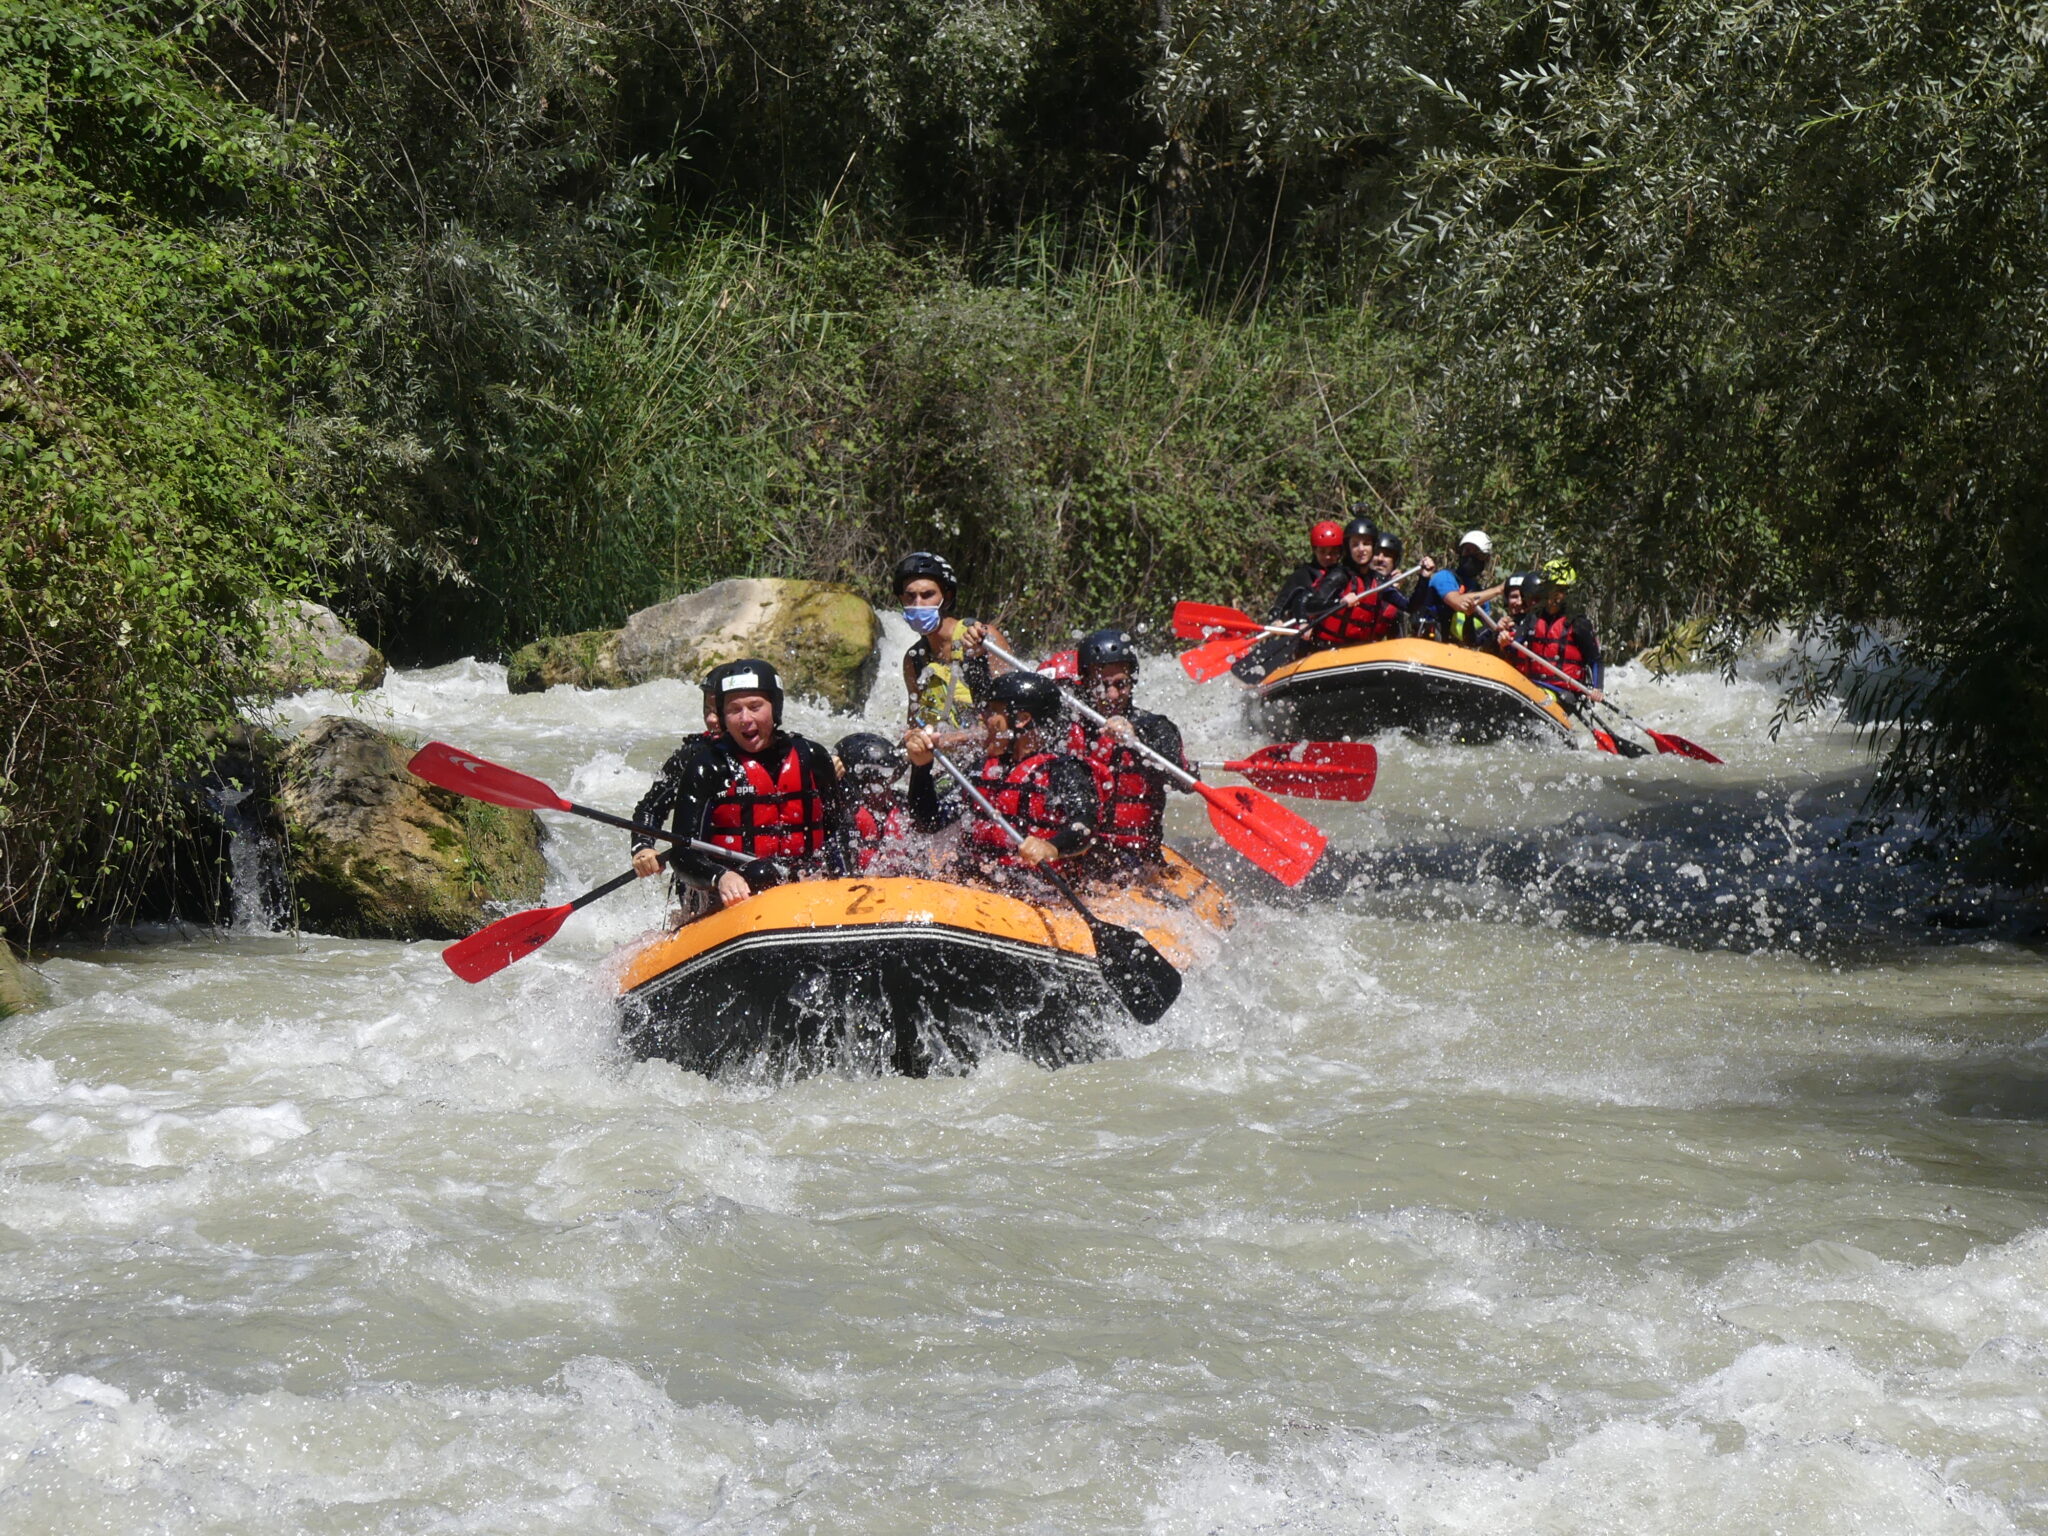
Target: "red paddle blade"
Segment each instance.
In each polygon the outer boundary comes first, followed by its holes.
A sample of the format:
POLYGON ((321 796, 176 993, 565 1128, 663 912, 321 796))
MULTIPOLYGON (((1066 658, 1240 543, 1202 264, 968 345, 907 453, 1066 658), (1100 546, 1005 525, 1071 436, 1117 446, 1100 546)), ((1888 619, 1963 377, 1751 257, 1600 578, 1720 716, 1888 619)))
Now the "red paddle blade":
POLYGON ((1242 774, 1258 787, 1269 792, 1319 800, 1362 802, 1369 797, 1376 781, 1377 751, 1370 743, 1328 742, 1278 743, 1261 749, 1244 760, 1224 764, 1225 769, 1242 774))
POLYGON ((1195 787, 1208 803, 1211 823, 1225 842, 1284 884, 1293 887, 1305 879, 1327 846, 1327 839, 1317 827, 1251 788, 1240 786, 1215 787, 1199 784, 1195 787))
POLYGON ((408 764, 410 771, 422 779, 465 796, 508 807, 533 810, 571 810, 570 804, 542 781, 439 742, 431 742, 418 751, 408 764))
POLYGON ((516 913, 448 946, 441 954, 450 971, 466 982, 475 984, 511 965, 546 944, 557 934, 574 908, 573 903, 516 913))
POLYGON ((1682 756, 1713 764, 1724 764, 1724 760, 1705 748, 1685 738, 1667 733, 1661 733, 1644 727, 1644 732, 1660 752, 1682 756))
POLYGON ((1041 675, 1064 681, 1078 681, 1080 676, 1077 650, 1070 649, 1050 655, 1036 670, 1041 675))
POLYGON ((1600 727, 1588 725, 1597 749, 1601 752, 1617 756, 1622 755, 1611 733, 1600 727))
POLYGON ((1247 636, 1225 636, 1214 639, 1181 655, 1180 662, 1184 671, 1196 682, 1205 682, 1226 674, 1236 661, 1257 645, 1262 637, 1256 634, 1247 636))
POLYGON ((1183 601, 1176 604, 1173 614, 1173 630, 1178 638, 1186 640, 1206 640, 1219 633, 1241 633, 1261 630, 1264 626, 1257 620, 1240 610, 1220 605, 1183 601))

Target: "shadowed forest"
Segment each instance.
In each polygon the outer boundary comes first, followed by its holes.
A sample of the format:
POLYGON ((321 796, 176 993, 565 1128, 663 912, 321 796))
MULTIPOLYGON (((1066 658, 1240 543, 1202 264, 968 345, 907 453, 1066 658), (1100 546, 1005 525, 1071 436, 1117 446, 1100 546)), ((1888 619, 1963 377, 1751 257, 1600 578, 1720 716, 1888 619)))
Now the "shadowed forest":
POLYGON ((2048 846, 2048 515, 2048 104, 2041 9, 1991 0, 1576 4, 1127 0, 630 0, 159 4, 0 0, 0 929, 18 937, 119 914, 146 886, 178 792, 232 719, 264 602, 292 594, 329 601, 401 661, 499 654, 733 574, 799 574, 849 582, 878 600, 893 557, 922 544, 965 555, 963 604, 1037 640, 1107 620, 1158 621, 1178 596, 1257 603, 1300 548, 1304 520, 1364 500, 1425 548, 1482 523, 1510 562, 1569 555, 1616 653, 1656 644, 1710 663, 1774 624, 1828 640, 1796 706, 1846 698, 1882 756, 1881 788, 2038 867, 2048 846))

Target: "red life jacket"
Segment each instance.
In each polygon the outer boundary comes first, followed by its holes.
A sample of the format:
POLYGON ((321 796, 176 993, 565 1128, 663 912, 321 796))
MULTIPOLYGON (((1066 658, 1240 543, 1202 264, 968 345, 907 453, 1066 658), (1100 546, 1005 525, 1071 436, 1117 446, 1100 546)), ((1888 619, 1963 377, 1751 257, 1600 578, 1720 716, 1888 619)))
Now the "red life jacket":
MULTIPOLYGON (((1583 683, 1589 675, 1589 669, 1578 645, 1576 624, 1570 613, 1560 613, 1551 617, 1538 616, 1530 624, 1526 646, 1537 656, 1557 667, 1573 680, 1583 683)), ((1526 669, 1534 681, 1557 684, 1556 676, 1531 663, 1526 669)))
POLYGON ((868 869, 887 844, 898 842, 904 837, 905 829, 901 805, 892 804, 884 817, 878 817, 864 802, 855 808, 852 819, 857 838, 857 864, 862 871, 868 869))
POLYGON ((1528 641, 1524 636, 1517 634, 1497 643, 1499 656, 1521 674, 1536 682, 1547 676, 1527 652, 1528 641), (1520 642, 1509 644, 1510 640, 1520 642))
MULTIPOLYGON (((1047 768, 1056 754, 1042 751, 1028 756, 1013 766, 991 756, 973 778, 974 785, 1022 836, 1049 839, 1060 830, 1046 792, 1049 786, 1047 768)), ((1014 867, 1021 863, 1006 832, 977 807, 967 840, 969 848, 984 862, 1014 867)))
POLYGON ((824 805, 802 755, 791 742, 779 767, 773 773, 759 758, 741 757, 739 771, 724 794, 710 806, 706 841, 757 858, 797 858, 819 851, 824 845, 826 833, 824 805))
POLYGON ((1104 730, 1093 736, 1087 723, 1076 721, 1069 725, 1068 752, 1086 763, 1095 779, 1100 807, 1097 838, 1115 846, 1156 858, 1161 844, 1166 794, 1162 775, 1129 747, 1104 730))
MULTIPOLYGON (((1309 633, 1308 639, 1318 646, 1339 646, 1372 643, 1398 636, 1402 609, 1390 600, 1393 589, 1389 587, 1376 595, 1325 615, 1309 633)), ((1326 601, 1369 591, 1388 579, 1373 573, 1353 573, 1338 592, 1330 594, 1326 601)))

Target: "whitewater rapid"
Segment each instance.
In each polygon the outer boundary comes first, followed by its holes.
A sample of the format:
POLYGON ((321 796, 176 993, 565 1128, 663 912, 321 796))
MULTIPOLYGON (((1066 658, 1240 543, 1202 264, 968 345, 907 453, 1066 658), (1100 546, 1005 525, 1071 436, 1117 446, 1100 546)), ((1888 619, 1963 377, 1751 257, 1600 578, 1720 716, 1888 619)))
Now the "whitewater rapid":
MULTIPOLYGON (((455 980, 430 945, 162 928, 38 957, 53 1005, 0 1029, 0 1529, 215 1532, 1758 1532, 2048 1532, 2048 983, 2031 908, 1930 852, 1912 824, 1858 821, 1868 766, 1848 732, 1812 723, 1769 734, 1779 698, 1765 657, 1736 679, 1617 677, 1639 714, 1715 746, 1730 765, 1383 741, 1381 783, 1366 807, 1307 806, 1338 850, 1330 874, 1290 896, 1236 868, 1242 924, 1159 1027, 1122 1029, 1113 1058, 1052 1073, 1001 1058, 960 1079, 714 1083, 619 1051, 601 977, 608 952, 659 918, 658 881, 588 908, 547 948, 479 987, 455 980)), ((585 802, 627 810, 698 710, 693 686, 510 697, 500 668, 465 662, 280 707, 283 729, 338 711, 525 767, 585 802)), ((1251 746, 1226 683, 1198 691, 1159 661, 1140 686, 1213 759, 1251 746)), ((551 817, 551 900, 624 869, 620 835, 551 817)), ((1224 868, 1201 812, 1176 804, 1175 834, 1224 868)), ((792 725, 830 740, 859 723, 795 706, 792 725)), ((873 721, 886 724, 901 690, 885 664, 873 721)))

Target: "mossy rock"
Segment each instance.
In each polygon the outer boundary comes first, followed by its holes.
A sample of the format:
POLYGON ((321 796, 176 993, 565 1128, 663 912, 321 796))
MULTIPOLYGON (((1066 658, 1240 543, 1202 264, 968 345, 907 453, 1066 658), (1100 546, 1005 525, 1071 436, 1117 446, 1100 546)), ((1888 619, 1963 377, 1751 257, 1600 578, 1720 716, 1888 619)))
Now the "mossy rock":
POLYGON ((514 694, 540 692, 563 683, 578 688, 618 688, 627 685, 619 671, 618 650, 621 631, 615 629, 590 631, 539 639, 513 653, 507 664, 507 689, 514 694))
POLYGON ((379 687, 388 672, 383 654, 348 630, 336 614, 324 606, 303 599, 281 602, 265 613, 263 651, 252 668, 254 686, 265 695, 285 695, 319 687, 346 692, 379 687))
POLYGON ((25 1013, 41 1005, 43 997, 41 986, 34 974, 19 960, 5 940, 0 940, 0 1020, 25 1013))
POLYGON ((508 908, 534 904, 546 885, 540 823, 533 813, 487 805, 426 784, 405 769, 412 749, 354 719, 326 716, 294 741, 282 763, 279 801, 288 839, 291 882, 302 928, 353 937, 456 938, 474 931, 508 908))
POLYGON ((837 712, 858 712, 874 682, 879 659, 880 621, 870 605, 850 589, 820 582, 787 579, 745 578, 723 581, 632 615, 619 635, 616 654, 622 680, 629 685, 666 677, 694 681, 717 664, 752 656, 776 665, 790 696, 815 697, 837 712))

